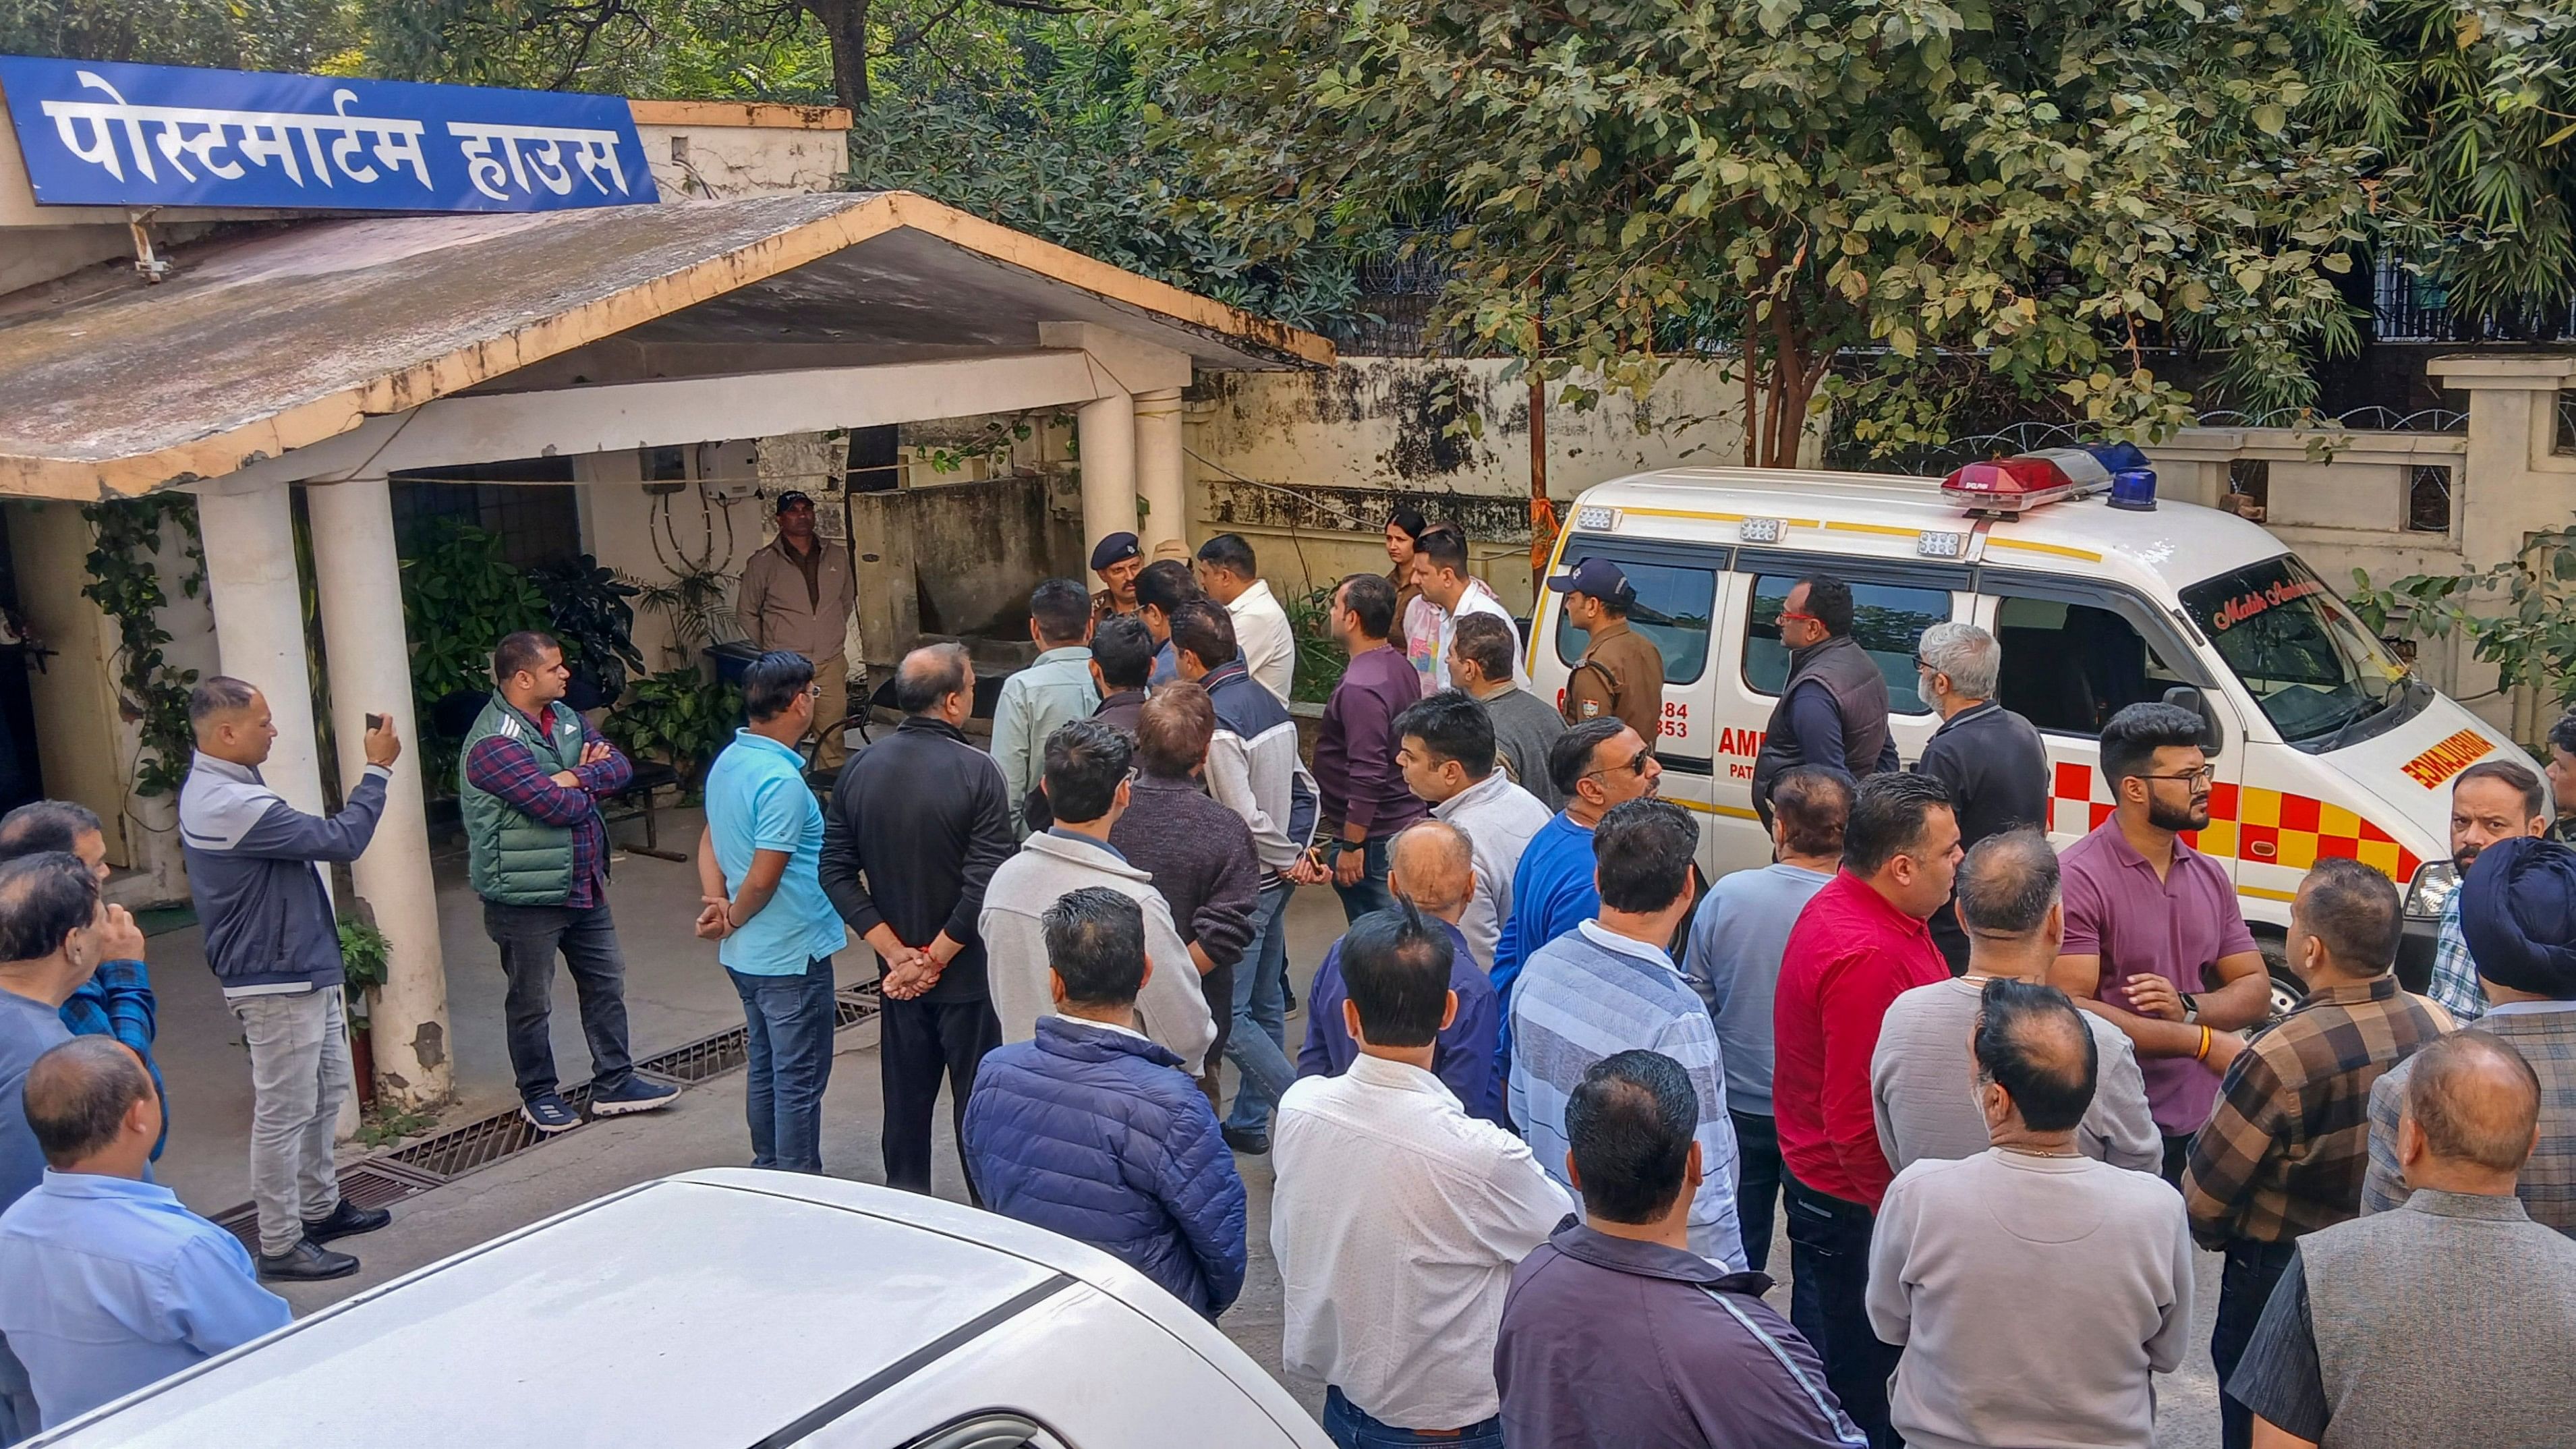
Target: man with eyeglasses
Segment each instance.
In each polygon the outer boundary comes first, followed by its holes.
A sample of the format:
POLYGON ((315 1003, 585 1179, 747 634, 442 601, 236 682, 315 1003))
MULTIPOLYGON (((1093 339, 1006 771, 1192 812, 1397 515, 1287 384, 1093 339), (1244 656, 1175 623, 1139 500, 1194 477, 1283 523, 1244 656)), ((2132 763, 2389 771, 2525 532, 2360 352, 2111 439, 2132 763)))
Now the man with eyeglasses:
POLYGON ((1619 718, 1600 718, 1578 724, 1560 736, 1550 750, 1549 770, 1567 806, 1538 829, 1521 852, 1512 883, 1511 907, 1494 950, 1491 974, 1499 1008, 1505 1013, 1499 1046, 1501 1063, 1507 1065, 1510 1046, 1509 994, 1525 959, 1596 914, 1601 906, 1595 877, 1594 834, 1601 819, 1616 805, 1657 794, 1661 767, 1647 743, 1619 718))
POLYGON ((2123 1029, 2135 1047, 2164 1148, 2163 1177, 2179 1185, 2193 1135, 2210 1117, 2219 1077, 2205 1066, 2215 1033, 2239 1030, 2264 1020, 2270 1000, 2262 956, 2240 913, 2226 867, 2183 844, 2179 835, 2208 826, 2213 773, 2202 748, 2204 721, 2190 709, 2144 702, 2115 713, 2100 736, 2102 772, 2117 800, 2112 816, 2061 854, 2066 934, 2050 982, 2123 1029))
POLYGON ((1796 581, 1785 597, 1778 618, 1779 639, 1790 655, 1787 676, 1755 760, 1750 797, 1766 830, 1770 826, 1772 785, 1783 771, 1805 763, 1843 771, 1854 779, 1897 770, 1900 763, 1889 726, 1890 698, 1884 674, 1853 634, 1855 604, 1849 583, 1818 573, 1796 581))

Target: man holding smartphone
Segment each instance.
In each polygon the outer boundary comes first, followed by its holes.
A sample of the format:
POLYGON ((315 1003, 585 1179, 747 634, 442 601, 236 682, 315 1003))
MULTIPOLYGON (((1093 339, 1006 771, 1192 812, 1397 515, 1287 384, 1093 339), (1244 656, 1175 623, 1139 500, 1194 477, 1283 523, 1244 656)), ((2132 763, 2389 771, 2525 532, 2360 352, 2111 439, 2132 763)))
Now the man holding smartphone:
POLYGON ((521 631, 503 638, 493 654, 494 693, 466 737, 460 771, 460 807, 468 841, 470 877, 508 980, 505 1008, 507 1041, 525 1119, 542 1134, 566 1132, 582 1122, 558 1091, 548 1025, 557 954, 572 973, 594 1069, 590 1107, 600 1117, 668 1107, 680 1089, 634 1076, 629 1048, 622 956, 606 895, 608 843, 597 800, 623 789, 632 779, 632 764, 576 711, 561 703, 570 679, 558 641, 539 631, 521 631))
POLYGON ((2205 724, 2194 711, 2160 703, 2141 703, 2115 713, 2101 734, 2101 770, 2117 802, 2110 818, 2060 854, 2066 934, 2049 981, 2129 1034, 2136 1049, 2152 1113, 2164 1142, 2163 1176, 2178 1187, 2193 1136, 2211 1115, 2220 1081, 2206 1066, 2216 1035, 2263 1021, 2270 1005, 2267 973, 2224 866, 2184 845, 2179 835, 2208 826, 2213 778, 2201 743, 2205 724))

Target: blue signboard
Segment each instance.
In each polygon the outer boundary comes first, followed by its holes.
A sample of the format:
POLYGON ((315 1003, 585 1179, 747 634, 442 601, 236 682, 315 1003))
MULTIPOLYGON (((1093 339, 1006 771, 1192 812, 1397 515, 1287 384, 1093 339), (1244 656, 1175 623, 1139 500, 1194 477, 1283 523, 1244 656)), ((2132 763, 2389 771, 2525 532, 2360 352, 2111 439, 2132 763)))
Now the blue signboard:
POLYGON ((622 97, 0 56, 0 80, 37 201, 45 204, 505 212, 653 203, 659 197, 626 101, 622 97))

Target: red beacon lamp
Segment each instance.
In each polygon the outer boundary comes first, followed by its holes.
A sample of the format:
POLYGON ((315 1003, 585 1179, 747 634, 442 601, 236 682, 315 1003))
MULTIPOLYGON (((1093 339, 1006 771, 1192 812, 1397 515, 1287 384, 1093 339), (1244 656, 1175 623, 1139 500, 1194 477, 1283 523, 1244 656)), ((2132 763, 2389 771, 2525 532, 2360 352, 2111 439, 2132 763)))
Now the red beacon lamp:
MULTIPOLYGON (((2131 444, 2113 444, 2108 446, 2051 448, 2012 457, 1968 464, 1949 475, 1940 486, 1943 495, 1973 516, 2010 518, 2049 503, 2079 498, 2115 488, 2115 479, 2143 469, 2146 461, 2131 444)), ((2147 471, 2144 481, 2146 507, 2153 508, 2153 474, 2147 471)))

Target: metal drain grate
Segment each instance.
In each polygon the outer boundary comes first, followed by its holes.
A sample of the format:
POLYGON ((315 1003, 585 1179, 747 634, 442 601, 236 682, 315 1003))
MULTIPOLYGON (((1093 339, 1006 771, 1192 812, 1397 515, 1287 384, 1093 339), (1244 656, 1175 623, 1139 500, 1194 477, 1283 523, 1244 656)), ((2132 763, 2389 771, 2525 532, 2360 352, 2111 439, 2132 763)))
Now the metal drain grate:
MULTIPOLYGON (((382 1154, 353 1163, 340 1170, 342 1196, 363 1207, 380 1207, 421 1193, 546 1141, 513 1107, 382 1154)), ((743 1067, 747 1057, 747 1029, 736 1027, 636 1063, 640 1073, 694 1085, 743 1067)), ((881 1005, 874 982, 836 992, 836 1029, 846 1029, 877 1016, 881 1005)), ((257 1251, 256 1205, 245 1203, 215 1215, 210 1219, 257 1251)), ((587 1108, 591 1087, 586 1083, 564 1090, 561 1095, 577 1113, 587 1108)))
MULTIPOLYGON (((349 1165, 339 1173, 339 1185, 343 1199, 363 1208, 383 1207, 440 1186, 443 1178, 382 1159, 370 1159, 349 1165)), ((255 1255, 259 1250, 255 1204, 243 1204, 214 1216, 211 1221, 234 1235, 255 1255)))

